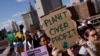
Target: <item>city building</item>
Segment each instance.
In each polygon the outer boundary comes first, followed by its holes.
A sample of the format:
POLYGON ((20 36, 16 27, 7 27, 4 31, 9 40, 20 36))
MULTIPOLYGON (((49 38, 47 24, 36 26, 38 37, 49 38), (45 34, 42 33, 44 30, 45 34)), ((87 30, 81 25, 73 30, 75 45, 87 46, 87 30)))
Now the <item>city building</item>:
MULTIPOLYGON (((72 18, 76 19, 74 20, 79 19, 84 19, 82 18, 86 19, 91 16, 96 15, 94 4, 90 1, 92 0, 85 0, 81 1, 79 0, 75 0, 79 2, 78 3, 69 7, 68 9, 70 10, 72 14, 72 18)), ((74 2, 74 0, 69 0, 72 1, 74 2)))
POLYGON ((82 2, 86 2, 88 0, 70 0, 71 4, 73 5, 80 4, 82 2))
POLYGON ((29 9, 27 13, 21 15, 23 20, 23 24, 25 29, 26 30, 30 31, 30 26, 33 25, 35 25, 33 26, 37 29, 41 28, 39 26, 40 23, 39 22, 38 16, 36 11, 32 6, 30 2, 29 3, 29 9))
POLYGON ((13 32, 15 32, 19 31, 19 28, 16 22, 14 21, 12 21, 12 26, 13 32))
MULTIPOLYGON (((35 5, 38 15, 40 21, 40 18, 40 17, 44 15, 49 13, 51 11, 57 8, 62 6, 63 4, 62 5, 62 0, 33 0, 35 1, 35 5), (55 5, 55 3, 56 3, 56 4, 55 5)), ((41 23, 42 22, 40 22, 40 23, 41 23)))
POLYGON ((94 6, 96 13, 100 13, 100 0, 91 0, 91 1, 94 5, 94 6))
POLYGON ((93 3, 95 10, 96 13, 100 13, 100 0, 70 0, 71 4, 74 5, 79 4, 83 2, 90 1, 92 3, 93 3))

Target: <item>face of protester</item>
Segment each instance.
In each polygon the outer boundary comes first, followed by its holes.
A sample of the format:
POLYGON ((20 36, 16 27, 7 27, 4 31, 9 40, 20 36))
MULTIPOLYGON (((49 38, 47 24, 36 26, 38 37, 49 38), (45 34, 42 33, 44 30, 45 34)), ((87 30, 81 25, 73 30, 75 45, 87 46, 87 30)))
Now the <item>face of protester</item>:
POLYGON ((47 41, 45 37, 42 37, 40 40, 40 44, 41 46, 46 45, 47 45, 47 41))
POLYGON ((52 48, 50 47, 52 47, 51 40, 48 44, 48 47, 52 48))
POLYGON ((88 36, 88 40, 92 42, 96 41, 98 39, 97 32, 96 30, 91 30, 93 31, 90 31, 88 36))

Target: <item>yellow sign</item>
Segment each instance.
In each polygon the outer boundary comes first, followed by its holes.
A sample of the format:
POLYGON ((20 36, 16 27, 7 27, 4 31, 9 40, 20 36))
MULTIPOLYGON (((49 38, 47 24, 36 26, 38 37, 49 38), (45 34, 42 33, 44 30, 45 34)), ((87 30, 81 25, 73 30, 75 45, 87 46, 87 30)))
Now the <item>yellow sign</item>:
POLYGON ((19 32, 17 32, 15 36, 16 37, 21 38, 22 36, 23 35, 19 32))

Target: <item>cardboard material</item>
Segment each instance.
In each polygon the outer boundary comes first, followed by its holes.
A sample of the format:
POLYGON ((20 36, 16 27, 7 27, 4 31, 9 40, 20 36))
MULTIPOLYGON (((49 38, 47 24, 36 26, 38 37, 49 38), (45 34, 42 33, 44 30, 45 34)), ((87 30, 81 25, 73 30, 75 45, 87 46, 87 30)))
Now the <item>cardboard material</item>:
POLYGON ((53 46, 60 49, 64 51, 65 50, 69 47, 70 47, 75 44, 75 43, 79 36, 76 30, 76 26, 75 22, 71 19, 71 13, 69 12, 70 11, 65 8, 67 7, 64 7, 60 8, 46 15, 41 17, 41 21, 43 28, 45 31, 45 32, 47 35, 48 36, 51 38, 52 44, 53 46))

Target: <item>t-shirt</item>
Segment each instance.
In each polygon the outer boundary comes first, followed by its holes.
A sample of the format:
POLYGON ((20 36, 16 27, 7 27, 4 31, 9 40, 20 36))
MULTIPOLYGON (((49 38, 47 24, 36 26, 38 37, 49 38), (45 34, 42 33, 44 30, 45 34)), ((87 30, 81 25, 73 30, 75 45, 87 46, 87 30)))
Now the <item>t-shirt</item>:
MULTIPOLYGON (((79 51, 80 56, 81 55, 88 56, 89 53, 88 52, 84 46, 82 46, 79 51)), ((93 44, 89 41, 87 41, 87 44, 90 49, 95 52, 96 52, 96 48, 94 44, 93 44)))

